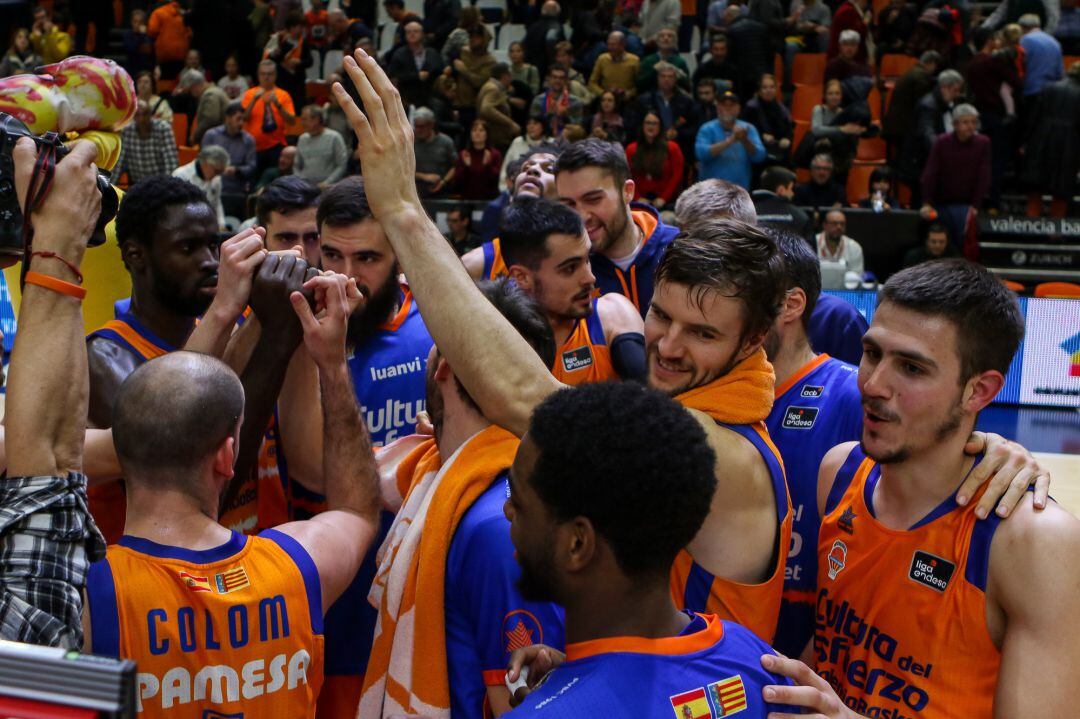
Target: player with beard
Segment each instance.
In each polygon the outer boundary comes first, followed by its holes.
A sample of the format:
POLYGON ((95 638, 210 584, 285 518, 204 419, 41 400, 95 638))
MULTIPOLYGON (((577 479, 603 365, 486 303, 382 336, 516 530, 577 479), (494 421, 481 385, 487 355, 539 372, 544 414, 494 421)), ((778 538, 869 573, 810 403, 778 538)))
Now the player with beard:
MULTIPOLYGON (((427 358, 433 344, 408 285, 399 280, 400 269, 393 250, 379 222, 373 216, 366 200, 364 181, 358 177, 347 177, 324 191, 320 199, 316 219, 323 268, 350 277, 367 300, 350 315, 347 333, 349 367, 373 445, 379 447, 415 432, 418 416, 425 408, 425 374, 427 358)), ((326 629, 326 680, 319 701, 319 714, 332 717, 353 717, 359 701, 376 621, 376 611, 368 604, 367 594, 377 571, 375 552, 384 540, 394 515, 383 511, 378 536, 351 586, 328 611, 326 629)), ((312 495, 302 498, 315 510, 320 508, 320 497, 312 495)))
POLYGON ((590 269, 589 246, 580 217, 567 207, 543 198, 522 198, 505 209, 499 229, 503 252, 513 280, 539 304, 552 328, 558 349, 552 371, 557 380, 569 385, 620 378, 644 381, 646 370, 643 322, 635 307, 622 295, 610 294, 594 299, 595 279, 590 269))
POLYGON ((560 154, 555 171, 558 200, 581 215, 591 243, 593 271, 601 294, 619 293, 631 300, 642 316, 646 316, 654 289, 654 274, 666 247, 678 233, 679 229, 663 224, 656 209, 644 203, 632 202, 635 186, 623 148, 616 143, 590 138, 570 146, 560 154))
MULTIPOLYGON (((527 197, 555 199, 555 179, 553 171, 561 149, 560 145, 546 143, 530 149, 521 159, 521 169, 515 179, 512 201, 527 197)), ((475 280, 490 279, 509 274, 502 252, 500 238, 497 237, 462 256, 461 260, 469 273, 475 280)))
POLYGON ((863 408, 862 440, 833 447, 821 464, 818 502, 823 518, 820 534, 816 630, 810 659, 821 676, 796 660, 762 659, 766 667, 794 678, 803 687, 767 689, 765 694, 834 719, 861 716, 975 717, 1061 716, 1070 714, 1080 700, 1074 669, 1080 664, 1080 625, 1061 619, 1080 612, 1080 522, 1051 501, 1041 512, 1026 498, 1004 523, 999 516, 980 517, 973 503, 963 507, 964 480, 981 461, 965 453, 965 445, 979 413, 1004 386, 1006 372, 1024 335, 1024 321, 1015 296, 986 269, 962 259, 926 263, 893 275, 881 290, 879 304, 864 340, 858 382, 863 408))

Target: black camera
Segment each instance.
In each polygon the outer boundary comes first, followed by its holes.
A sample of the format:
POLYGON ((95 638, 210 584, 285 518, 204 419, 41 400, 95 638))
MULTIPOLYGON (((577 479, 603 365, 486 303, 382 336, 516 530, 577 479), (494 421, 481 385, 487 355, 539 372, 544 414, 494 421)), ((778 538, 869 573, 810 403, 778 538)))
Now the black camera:
MULTIPOLYGON (((30 137, 43 149, 51 147, 55 148, 56 163, 70 152, 56 133, 48 133, 43 137, 35 136, 26 125, 11 115, 0 112, 0 266, 22 259, 24 243, 22 234, 24 221, 15 186, 15 169, 13 152, 19 138, 30 137)), ((94 231, 87 246, 99 246, 105 242, 105 227, 115 216, 118 208, 119 198, 107 175, 99 172, 97 179, 97 187, 102 196, 101 212, 94 231)))

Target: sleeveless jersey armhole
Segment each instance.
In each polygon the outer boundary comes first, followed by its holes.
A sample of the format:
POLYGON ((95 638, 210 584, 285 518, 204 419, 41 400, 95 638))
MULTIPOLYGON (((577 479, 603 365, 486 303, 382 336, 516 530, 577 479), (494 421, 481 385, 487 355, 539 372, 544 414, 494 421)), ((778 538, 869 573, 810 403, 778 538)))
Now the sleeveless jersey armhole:
POLYGON ((311 624, 313 633, 317 635, 323 634, 323 614, 320 577, 316 566, 310 555, 296 539, 278 530, 268 529, 257 535, 274 542, 290 557, 303 577, 308 604, 311 624))
POLYGON ((826 505, 822 513, 823 517, 831 513, 839 504, 854 478, 860 466, 866 457, 860 445, 855 445, 838 471, 827 498, 826 505))
POLYGON ((115 583, 111 567, 107 558, 90 565, 86 586, 87 606, 90 612, 91 628, 91 653, 99 655, 120 658, 119 642, 119 617, 115 583))

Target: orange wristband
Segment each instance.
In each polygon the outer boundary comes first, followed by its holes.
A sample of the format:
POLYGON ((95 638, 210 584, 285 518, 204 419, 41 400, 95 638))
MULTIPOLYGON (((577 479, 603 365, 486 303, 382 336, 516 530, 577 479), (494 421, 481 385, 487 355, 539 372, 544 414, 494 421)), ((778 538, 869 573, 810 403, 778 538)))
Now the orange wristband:
POLYGON ((32 271, 28 271, 25 276, 25 283, 34 285, 60 293, 77 299, 81 301, 86 295, 86 289, 78 285, 61 280, 57 278, 32 271))

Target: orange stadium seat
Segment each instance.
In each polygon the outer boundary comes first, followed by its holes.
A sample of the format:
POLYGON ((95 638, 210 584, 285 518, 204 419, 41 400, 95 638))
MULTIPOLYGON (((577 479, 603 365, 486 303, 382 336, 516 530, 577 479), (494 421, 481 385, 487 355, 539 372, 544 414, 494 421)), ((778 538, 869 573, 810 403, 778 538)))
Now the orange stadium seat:
POLYGON ((1013 281, 1006 279, 1001 279, 1001 283, 1006 287, 1011 290, 1019 294, 1025 291, 1025 286, 1018 282, 1013 281))
POLYGON ((819 85, 823 83, 826 58, 825 53, 797 53, 792 64, 792 81, 794 85, 819 85))
POLYGON ((867 196, 870 176, 876 168, 874 165, 853 165, 850 169, 848 176, 846 187, 847 198, 849 203, 853 206, 857 205, 857 201, 867 196))
POLYGON ((1034 293, 1035 297, 1048 298, 1075 298, 1080 299, 1080 284, 1076 284, 1068 282, 1048 282, 1037 285, 1034 289, 1034 293))
POLYGON ((188 126, 189 124, 188 117, 181 113, 174 113, 172 120, 172 127, 174 136, 177 146, 187 145, 188 126))
POLYGON ((822 102, 823 86, 819 84, 817 85, 797 85, 793 94, 791 111, 794 120, 799 121, 810 122, 812 114, 813 108, 822 102))
POLYGON ((792 146, 793 150, 797 150, 805 135, 810 129, 810 121, 796 120, 795 119, 793 137, 793 142, 792 146))
POLYGON ((857 148, 855 163, 862 165, 876 165, 885 164, 887 148, 885 141, 879 137, 860 139, 857 148))
POLYGON ((178 155, 178 161, 179 165, 184 165, 189 163, 197 157, 200 148, 196 146, 178 145, 177 149, 178 155))
POLYGON ((885 54, 882 58, 880 69, 880 79, 887 81, 894 81, 901 77, 913 66, 917 63, 917 58, 902 54, 885 54))
POLYGON ((809 182, 811 179, 811 174, 809 169, 805 168, 796 168, 796 181, 800 184, 809 182))
POLYGON ((868 95, 867 100, 871 113, 872 120, 875 122, 880 123, 882 116, 882 96, 880 91, 877 87, 873 87, 868 95))
POLYGON ((780 54, 776 54, 774 58, 774 66, 773 73, 776 79, 778 86, 783 86, 783 62, 780 54))
POLYGON ((329 100, 330 90, 330 83, 323 81, 306 81, 306 97, 308 101, 318 104, 323 104, 329 100))
POLYGON ((1075 63, 1080 62, 1080 55, 1067 55, 1063 58, 1065 70, 1067 70, 1075 63))

